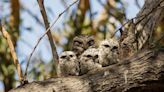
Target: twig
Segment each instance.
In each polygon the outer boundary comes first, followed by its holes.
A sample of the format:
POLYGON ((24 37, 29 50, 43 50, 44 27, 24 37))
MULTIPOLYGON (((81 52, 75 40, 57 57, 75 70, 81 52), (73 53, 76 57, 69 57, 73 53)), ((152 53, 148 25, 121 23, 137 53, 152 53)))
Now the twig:
POLYGON ((142 20, 146 18, 146 16, 150 15, 152 12, 155 11, 156 9, 163 8, 163 6, 162 7, 159 7, 160 5, 163 1, 162 1, 154 8, 149 12, 147 14, 142 15, 133 18, 129 20, 126 22, 121 27, 115 31, 115 33, 110 37, 113 38, 115 35, 121 29, 127 24, 131 21, 135 19, 142 18, 141 20, 138 21, 137 23, 135 23, 136 25, 141 22, 142 20), (158 8, 159 7, 159 8, 158 8), (142 17, 143 17, 143 18, 142 17))
POLYGON ((15 51, 14 46, 12 42, 11 38, 9 34, 6 30, 4 26, 0 23, 0 30, 3 36, 7 41, 10 51, 11 55, 13 59, 13 61, 18 73, 19 81, 22 83, 23 80, 22 69, 20 65, 15 51))
MULTIPOLYGON (((53 40, 52 34, 50 28, 49 30, 47 33, 50 43, 53 57, 53 62, 55 63, 55 67, 56 73, 55 71, 56 74, 55 75, 59 76, 58 72, 59 74, 58 70, 60 69, 58 69, 59 57, 56 50, 56 47, 53 40)), ((45 8, 43 2, 44 4, 44 0, 37 0, 40 8, 40 11, 42 15, 46 29, 48 29, 49 28, 49 24, 48 19, 45 8)))
POLYGON ((135 3, 138 8, 141 9, 141 5, 140 5, 138 0, 135 0, 135 3))
POLYGON ((42 26, 44 27, 44 25, 40 19, 28 9, 26 8, 27 7, 22 4, 21 6, 21 10, 22 9, 27 12, 30 16, 34 18, 37 22, 38 23, 42 26))
POLYGON ((44 36, 49 32, 52 27, 59 19, 67 10, 70 10, 68 9, 80 0, 77 0, 71 4, 62 12, 58 15, 58 16, 46 30, 46 32, 39 38, 37 43, 31 53, 27 63, 26 68, 25 75, 27 72, 27 68, 28 70, 29 63, 34 52, 36 48, 44 36))
MULTIPOLYGON (((138 18, 145 17, 140 20, 143 20, 145 18, 146 14, 144 15, 143 15, 136 17, 133 18, 124 23, 120 28, 116 29, 116 30, 112 36, 111 37, 112 39, 115 35, 115 34, 127 24, 131 21, 138 18)), ((136 23, 137 24, 140 22, 136 23)))
POLYGON ((129 83, 128 82, 128 75, 127 77, 128 73, 128 70, 125 70, 124 72, 124 76, 125 84, 129 83))

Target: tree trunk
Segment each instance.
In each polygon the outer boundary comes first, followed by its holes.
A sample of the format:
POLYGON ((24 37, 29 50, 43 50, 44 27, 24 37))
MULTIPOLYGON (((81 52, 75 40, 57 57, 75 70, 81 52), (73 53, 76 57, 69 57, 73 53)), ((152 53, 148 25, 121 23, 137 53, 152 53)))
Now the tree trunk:
POLYGON ((157 28, 160 24, 164 18, 164 0, 145 0, 145 3, 143 7, 139 13, 137 15, 134 21, 133 19, 133 22, 135 23, 130 23, 130 26, 128 32, 124 30, 123 34, 127 35, 127 36, 121 43, 121 47, 122 51, 121 53, 125 54, 125 53, 127 54, 122 56, 129 57, 131 55, 132 55, 138 51, 144 48, 149 48, 149 46, 154 45, 151 43, 153 43, 152 39, 153 33, 157 28), (127 32, 128 34, 125 33, 127 32), (126 46, 126 50, 125 48, 126 46))

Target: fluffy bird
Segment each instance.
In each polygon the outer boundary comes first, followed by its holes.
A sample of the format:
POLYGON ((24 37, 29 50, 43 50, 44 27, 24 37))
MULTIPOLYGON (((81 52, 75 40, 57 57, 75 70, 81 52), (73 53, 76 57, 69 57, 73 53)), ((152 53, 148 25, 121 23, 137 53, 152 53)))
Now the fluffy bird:
POLYGON ((76 36, 73 40, 72 47, 72 51, 74 51, 78 58, 86 49, 90 48, 95 47, 95 41, 93 36, 87 35, 79 35, 81 36, 76 36))
POLYGON ((101 41, 99 45, 99 49, 98 47, 99 51, 99 62, 103 67, 108 66, 112 64, 113 64, 117 63, 119 59, 118 60, 118 55, 119 53, 118 52, 119 44, 117 40, 113 39, 108 39, 101 41))
POLYGON ((85 51, 84 52, 80 57, 80 75, 85 74, 89 71, 96 68, 101 68, 101 65, 97 62, 99 62, 99 53, 98 49, 94 48, 90 48, 85 51))
POLYGON ((59 65, 60 71, 63 76, 74 75, 72 76, 76 75, 79 75, 79 63, 77 59, 77 57, 75 53, 71 51, 65 51, 63 52, 62 52, 59 58, 59 65))

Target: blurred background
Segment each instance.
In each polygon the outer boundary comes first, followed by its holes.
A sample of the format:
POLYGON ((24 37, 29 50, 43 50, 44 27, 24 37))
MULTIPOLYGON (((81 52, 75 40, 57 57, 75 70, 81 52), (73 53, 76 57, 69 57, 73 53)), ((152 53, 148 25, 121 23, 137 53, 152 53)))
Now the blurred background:
MULTIPOLYGON (((72 6, 69 10, 62 15, 55 25, 53 25, 52 29, 53 38, 56 44, 58 54, 65 50, 70 50, 71 43, 73 38, 74 37, 81 34, 90 34, 95 36, 97 41, 107 38, 112 36, 116 29, 120 28, 122 24, 126 22, 129 19, 134 18, 144 4, 144 0, 81 0, 72 6)), ((24 73, 26 64, 30 54, 32 51, 38 40, 44 33, 45 29, 43 21, 37 1, 38 0, 0 0, 0 18, 5 24, 14 44, 17 55, 22 68, 24 73)), ((48 38, 45 36, 39 44, 33 56, 28 69, 28 75, 27 77, 29 81, 39 80, 43 80, 54 76, 54 64, 52 61, 52 56, 48 38)), ((9 51, 8 45, 0 32, 0 92, 7 92, 11 89, 19 86, 18 77, 15 66, 14 65, 9 51)), ((76 0, 44 0, 44 2, 49 21, 50 24, 57 18, 59 14, 71 4, 76 0)), ((120 33, 118 31, 115 37, 118 38, 120 33)))

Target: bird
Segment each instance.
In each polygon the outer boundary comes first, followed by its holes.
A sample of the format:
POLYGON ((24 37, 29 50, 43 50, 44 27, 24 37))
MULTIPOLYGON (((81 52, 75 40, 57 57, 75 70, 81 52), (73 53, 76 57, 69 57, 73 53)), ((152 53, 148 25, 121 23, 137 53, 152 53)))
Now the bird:
POLYGON ((117 63, 119 60, 118 55, 119 55, 118 51, 119 45, 118 41, 114 39, 106 39, 102 41, 101 41, 98 48, 99 50, 99 64, 103 65, 101 66, 104 67, 117 63))
POLYGON ((67 76, 71 75, 74 76, 79 75, 79 64, 76 54, 72 51, 64 51, 64 53, 63 51, 59 57, 59 68, 62 76, 67 76))
POLYGON ((74 51, 78 58, 86 49, 90 48, 94 48, 96 46, 95 43, 94 37, 90 35, 81 35, 77 36, 73 38, 72 47, 71 46, 72 51, 74 51))
POLYGON ((99 62, 99 54, 97 53, 99 53, 98 49, 94 48, 88 48, 88 49, 84 51, 80 57, 79 63, 80 65, 80 75, 81 75, 85 74, 91 70, 101 68, 101 65, 97 62, 99 62))

